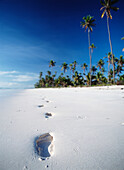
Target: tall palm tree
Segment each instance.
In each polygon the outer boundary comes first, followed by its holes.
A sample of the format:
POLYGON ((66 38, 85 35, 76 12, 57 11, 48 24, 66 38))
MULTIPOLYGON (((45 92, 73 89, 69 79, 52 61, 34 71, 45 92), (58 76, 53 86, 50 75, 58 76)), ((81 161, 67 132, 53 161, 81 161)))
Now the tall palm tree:
POLYGON ((109 42, 112 56, 112 60, 113 70, 113 81, 115 84, 115 71, 114 64, 113 51, 112 46, 110 33, 109 22, 109 18, 112 19, 112 16, 110 10, 112 10, 116 11, 120 8, 114 7, 113 8, 113 3, 114 5, 117 1, 118 3, 118 0, 112 0, 114 1, 110 0, 101 0, 100 2, 102 6, 100 10, 103 10, 104 8, 103 14, 102 12, 101 18, 103 18, 106 13, 107 21, 107 26, 108 30, 109 42))
MULTIPOLYGON (((85 32, 88 28, 88 37, 89 47, 90 47, 90 32, 94 31, 93 30, 92 27, 96 25, 94 23, 95 19, 92 19, 95 17, 88 15, 87 17, 83 17, 83 21, 81 23, 82 28, 86 27, 85 28, 85 32)), ((91 55, 90 48, 89 48, 89 52, 90 62, 90 75, 91 73, 91 55)), ((90 77, 90 87, 91 85, 91 75, 90 77)))

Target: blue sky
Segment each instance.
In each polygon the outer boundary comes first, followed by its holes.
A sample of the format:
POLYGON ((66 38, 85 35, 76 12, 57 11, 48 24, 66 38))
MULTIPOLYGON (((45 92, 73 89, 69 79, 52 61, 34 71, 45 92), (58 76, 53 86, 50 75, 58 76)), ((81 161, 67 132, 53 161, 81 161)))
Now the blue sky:
MULTIPOLYGON (((101 6, 99 0, 40 0, 0 0, 0 87, 17 88, 29 88, 33 87, 34 83, 38 81, 39 72, 41 71, 45 74, 48 69, 49 62, 52 58, 56 63, 56 68, 53 69, 53 71, 57 70, 61 71, 60 66, 63 62, 72 63, 75 59, 78 63, 77 67, 80 71, 80 65, 85 62, 89 65, 88 42, 87 37, 87 33, 80 26, 80 22, 83 16, 92 15, 96 20, 96 27, 93 28, 93 32, 91 35, 91 42, 95 44, 96 48, 93 53, 93 65, 95 65, 99 59, 103 58, 110 51, 109 46, 106 22, 106 16, 102 19, 100 18, 101 14, 100 8, 101 6)), ((123 55, 122 48, 124 47, 124 43, 121 39, 124 35, 124 10, 124 1, 121 0, 115 5, 120 8, 118 12, 112 12, 113 19, 110 21, 111 39, 112 39, 113 51, 116 57, 123 55)))

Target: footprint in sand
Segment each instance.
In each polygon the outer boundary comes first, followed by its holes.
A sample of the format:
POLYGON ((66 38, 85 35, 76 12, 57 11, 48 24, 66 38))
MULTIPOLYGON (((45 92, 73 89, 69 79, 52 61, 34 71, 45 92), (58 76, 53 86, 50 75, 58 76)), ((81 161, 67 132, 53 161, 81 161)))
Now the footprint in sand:
POLYGON ((39 108, 44 107, 44 105, 38 105, 39 108))
POLYGON ((39 160, 45 160, 49 158, 53 153, 53 136, 48 133, 46 133, 42 135, 35 140, 35 148, 37 152, 37 153, 40 157, 39 160))
POLYGON ((85 116, 77 116, 77 119, 85 119, 87 117, 85 116))
POLYGON ((53 116, 52 115, 51 113, 50 113, 45 113, 45 118, 47 119, 53 116))

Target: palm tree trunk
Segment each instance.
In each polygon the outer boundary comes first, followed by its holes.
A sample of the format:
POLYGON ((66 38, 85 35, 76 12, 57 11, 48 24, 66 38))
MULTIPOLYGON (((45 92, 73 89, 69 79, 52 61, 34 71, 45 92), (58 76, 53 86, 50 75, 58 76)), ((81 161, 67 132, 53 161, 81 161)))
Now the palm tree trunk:
POLYGON ((109 82, 109 57, 108 59, 108 84, 109 82))
POLYGON ((113 70, 113 81, 115 84, 115 71, 114 60, 113 53, 111 39, 110 34, 109 23, 109 19, 107 15, 107 25, 109 38, 110 47, 112 56, 112 60, 113 70))
POLYGON ((88 37, 89 47, 89 51, 90 63, 90 87, 92 85, 91 80, 91 66, 92 68, 91 63, 92 58, 91 57, 90 44, 90 29, 88 29, 88 37))

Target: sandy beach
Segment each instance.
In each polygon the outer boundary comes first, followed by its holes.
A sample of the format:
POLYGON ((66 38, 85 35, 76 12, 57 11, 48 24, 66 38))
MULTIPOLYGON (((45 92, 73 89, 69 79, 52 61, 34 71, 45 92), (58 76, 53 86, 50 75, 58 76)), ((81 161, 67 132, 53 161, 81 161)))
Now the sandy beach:
POLYGON ((19 91, 13 96, 3 100, 0 104, 0 170, 39 170, 43 169, 58 170, 124 170, 124 86, 113 86, 109 87, 82 88, 72 88, 28 89, 19 91), (38 136, 48 133, 53 137, 51 151, 49 146, 48 149, 50 156, 44 160, 38 155, 35 144, 38 136), (47 116, 46 113, 50 113, 47 116))

